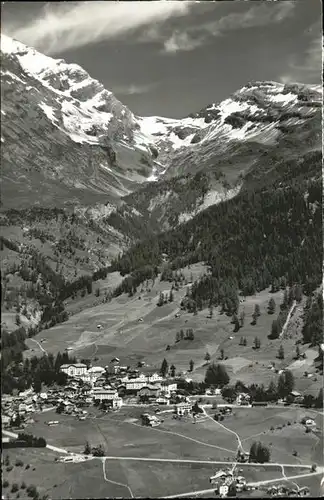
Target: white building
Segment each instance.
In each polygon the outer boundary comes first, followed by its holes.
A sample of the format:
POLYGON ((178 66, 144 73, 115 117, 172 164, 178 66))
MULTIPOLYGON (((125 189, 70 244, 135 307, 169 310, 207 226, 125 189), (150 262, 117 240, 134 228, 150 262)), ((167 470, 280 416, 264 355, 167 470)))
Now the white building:
POLYGON ((122 406, 123 402, 122 398, 121 398, 117 396, 116 398, 115 396, 113 400, 112 398, 112 408, 115 409, 120 409, 122 406))
POLYGON ((19 393, 18 397, 20 398, 24 398, 28 396, 31 396, 33 393, 34 392, 32 388, 28 389, 24 391, 19 393))
POLYGON ((165 397, 159 397, 156 399, 156 403, 162 405, 169 405, 169 399, 168 399, 165 397))
POLYGON ((132 379, 126 379, 128 380, 123 379, 123 383, 124 382, 126 386, 126 390, 139 390, 144 387, 147 386, 148 382, 148 377, 143 374, 142 374, 137 377, 132 379))
POLYGON ((126 390, 139 390, 147 385, 147 382, 146 377, 144 381, 137 378, 135 379, 131 379, 125 382, 126 388, 126 390))
POLYGON ((228 493, 229 489, 230 488, 226 485, 223 485, 219 487, 219 493, 221 497, 226 497, 228 493))
POLYGON ((190 413, 192 406, 190 403, 182 403, 184 402, 180 403, 175 406, 177 416, 178 415, 187 415, 190 413))
POLYGON ((237 395, 235 403, 239 405, 249 404, 251 399, 250 395, 243 393, 241 393, 237 395))
POLYGON ((173 393, 177 391, 177 383, 173 382, 165 382, 161 384, 161 391, 164 395, 169 396, 173 393))
POLYGON ((116 389, 95 388, 93 391, 93 399, 98 400, 101 402, 104 401, 111 401, 116 398, 118 398, 118 393, 116 389))
POLYGON ((102 376, 103 373, 105 373, 105 369, 101 367, 97 366, 96 366, 88 369, 87 374, 89 377, 90 382, 94 382, 95 381, 102 376))
POLYGON ((87 375, 87 367, 85 364, 81 363, 76 363, 74 364, 65 364, 60 367, 60 371, 61 371, 67 374, 68 376, 73 377, 82 377, 87 375))
POLYGON ((162 376, 155 372, 155 373, 152 374, 147 376, 147 381, 148 383, 161 382, 164 380, 162 376))

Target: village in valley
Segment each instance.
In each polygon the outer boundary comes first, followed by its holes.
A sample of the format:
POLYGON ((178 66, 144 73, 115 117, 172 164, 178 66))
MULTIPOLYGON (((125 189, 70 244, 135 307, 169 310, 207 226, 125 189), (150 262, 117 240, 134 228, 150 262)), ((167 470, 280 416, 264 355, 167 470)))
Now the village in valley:
MULTIPOLYGON (((71 348, 55 358, 50 354, 51 363, 57 366, 59 383, 45 387, 41 384, 12 395, 2 394, 2 434, 5 470, 5 477, 11 478, 13 470, 23 470, 18 458, 21 450, 30 462, 40 458, 32 453, 44 454, 45 450, 55 455, 51 467, 51 475, 57 467, 89 467, 101 460, 106 485, 111 487, 115 497, 144 496, 148 483, 150 496, 166 495, 161 489, 161 478, 150 472, 156 480, 138 486, 139 493, 134 493, 134 484, 127 480, 128 474, 115 468, 120 458, 123 470, 127 464, 148 467, 160 465, 162 471, 171 465, 178 473, 176 482, 170 478, 168 498, 197 494, 201 496, 306 496, 312 494, 324 469, 320 461, 323 414, 309 405, 301 393, 292 389, 280 398, 275 387, 272 395, 268 391, 257 395, 248 385, 238 381, 234 386, 228 386, 228 375, 206 355, 204 362, 206 373, 204 382, 192 381, 190 370, 180 373, 164 359, 159 370, 155 371, 142 360, 134 366, 124 365, 119 357, 112 357, 108 365, 102 367, 88 359, 83 362, 71 356, 71 348), (192 476, 185 485, 183 474, 186 469, 192 476), (310 449, 309 460, 304 459, 306 447, 310 449), (280 440, 284 442, 285 450, 278 448, 280 440), (173 448, 178 444, 181 450, 180 454, 173 448), (114 475, 108 476, 112 464, 114 475), (320 462, 311 462, 315 455, 320 462)), ((13 494, 19 483, 5 479, 3 499, 16 498, 13 494)), ((40 484, 36 495, 49 496, 40 484)), ((46 339, 42 339, 39 346, 46 346, 46 339)), ((32 487, 28 496, 35 498, 32 487)), ((101 331, 103 327, 99 323, 96 330, 101 331)), ((281 370, 281 377, 285 377, 285 370, 281 370)), ((46 471, 46 464, 40 466, 46 471)))
POLYGON ((184 309, 193 281, 206 273, 206 266, 196 264, 182 269, 180 278, 170 277, 168 286, 162 278, 149 280, 130 298, 124 294, 100 305, 85 307, 63 324, 40 332, 26 341, 28 348, 10 371, 11 378, 2 395, 3 499, 8 500, 19 498, 23 489, 31 499, 66 498, 72 490, 74 499, 94 496, 93 477, 96 481, 97 497, 131 498, 136 497, 239 497, 316 496, 320 491, 320 481, 324 471, 323 456, 323 397, 320 383, 323 369, 323 343, 315 349, 302 343, 303 313, 309 302, 297 286, 272 288, 240 299, 237 316, 230 316, 217 307, 191 312, 184 309), (278 339, 272 340, 274 312, 279 304, 282 317, 278 339))
POLYGON ((324 498, 323 317, 323 108, 321 2, 317 1, 154 1, 1 2, 1 168, 0 233, 1 309, 1 500, 241 498, 324 498))

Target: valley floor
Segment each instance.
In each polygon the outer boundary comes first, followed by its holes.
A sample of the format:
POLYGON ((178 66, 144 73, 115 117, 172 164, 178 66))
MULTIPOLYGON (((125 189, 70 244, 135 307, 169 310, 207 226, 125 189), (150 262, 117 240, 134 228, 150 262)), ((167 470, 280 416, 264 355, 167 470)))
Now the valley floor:
POLYGON ((75 417, 47 412, 38 414, 34 424, 28 425, 26 431, 46 438, 48 449, 10 449, 5 451, 13 465, 17 459, 23 460, 23 465, 4 470, 4 477, 9 483, 5 498, 12 499, 17 497, 9 490, 13 483, 35 484, 42 494, 48 493, 53 500, 58 498, 145 497, 155 498, 169 496, 214 495, 209 480, 215 471, 228 468, 241 474, 249 485, 258 487, 264 497, 268 495, 263 490, 272 484, 284 484, 295 488, 307 485, 313 495, 318 496, 320 489, 320 480, 324 470, 322 454, 322 441, 323 415, 318 411, 315 417, 319 434, 306 434, 299 420, 309 414, 309 410, 290 408, 239 408, 221 424, 213 420, 210 409, 204 408, 206 420, 194 424, 190 417, 181 421, 172 418, 172 410, 164 411, 162 424, 157 428, 142 426, 140 416, 146 408, 124 407, 119 411, 105 415, 96 409, 86 421, 79 421, 75 417), (269 445, 271 452, 271 463, 261 464, 237 463, 235 459, 238 446, 248 450, 252 439, 262 435, 261 440, 269 445), (95 445, 102 443, 106 453, 104 457, 66 463, 55 461, 65 451, 69 456, 82 454, 86 440, 95 445), (45 422, 54 418, 60 420, 57 426, 49 427, 45 422), (316 461, 317 471, 311 473, 311 466, 316 461), (275 431, 269 431, 271 426, 277 426, 275 431), (294 450, 298 452, 296 457, 291 454, 294 450), (27 462, 31 466, 26 470, 27 462))

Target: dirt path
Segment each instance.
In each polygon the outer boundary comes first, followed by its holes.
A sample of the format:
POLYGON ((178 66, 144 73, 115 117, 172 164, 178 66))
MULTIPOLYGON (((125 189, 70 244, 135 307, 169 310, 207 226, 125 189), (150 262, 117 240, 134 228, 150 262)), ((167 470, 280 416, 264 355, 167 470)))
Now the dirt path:
POLYGON ((292 482, 293 479, 302 479, 302 478, 315 476, 320 474, 323 475, 324 469, 324 467, 320 467, 316 472, 310 472, 305 474, 301 474, 292 476, 287 476, 274 479, 266 480, 257 482, 249 483, 248 484, 248 485, 253 486, 259 486, 265 484, 269 484, 275 482, 286 480, 292 482))
POLYGON ((37 340, 30 338, 28 339, 31 340, 31 341, 36 343, 42 352, 43 352, 47 355, 48 354, 46 350, 43 347, 37 340))
MULTIPOLYGON (((149 427, 146 428, 152 431, 174 435, 183 438, 201 445, 206 446, 224 451, 228 452, 229 453, 235 453, 235 450, 231 450, 214 445, 191 438, 188 436, 173 432, 155 428, 149 427)), ((135 426, 142 428, 142 426, 133 422, 126 422, 128 423, 135 426)))
MULTIPOLYGON (((172 463, 186 463, 190 464, 193 463, 202 464, 225 465, 228 467, 230 465, 238 465, 236 462, 224 461, 203 460, 187 459, 178 459, 160 458, 138 457, 128 457, 108 456, 104 457, 106 460, 137 461, 151 462, 172 463)), ((260 464, 255 464, 247 462, 243 463, 239 463, 240 468, 257 466, 256 467, 261 466, 267 468, 274 468, 272 467, 280 468, 282 465, 286 468, 300 468, 311 469, 311 465, 291 464, 268 463, 260 464)))
POLYGON ((104 457, 102 460, 103 471, 104 479, 105 481, 122 487, 127 488, 131 496, 131 498, 135 498, 131 489, 127 484, 123 484, 112 480, 107 478, 106 474, 106 470, 105 466, 106 460, 104 457))
POLYGON ((245 453, 247 453, 244 449, 239 435, 234 431, 228 428, 224 425, 219 422, 214 420, 210 415, 208 415, 204 407, 203 408, 204 413, 211 421, 220 426, 227 431, 235 435, 238 442, 238 446, 237 451, 241 450, 245 453))
MULTIPOLYGON (((289 477, 288 479, 285 473, 285 470, 284 465, 281 465, 281 468, 283 479, 288 480, 289 480, 289 477)), ((291 481, 293 485, 297 488, 298 491, 300 488, 298 484, 292 481, 291 481)))

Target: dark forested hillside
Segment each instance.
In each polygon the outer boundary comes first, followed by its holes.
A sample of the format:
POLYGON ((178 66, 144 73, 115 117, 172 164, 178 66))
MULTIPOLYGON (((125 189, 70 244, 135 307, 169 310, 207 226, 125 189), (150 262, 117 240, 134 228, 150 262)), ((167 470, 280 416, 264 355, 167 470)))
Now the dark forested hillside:
POLYGON ((254 191, 243 191, 233 199, 209 208, 176 230, 161 234, 152 239, 137 244, 122 256, 114 261, 113 267, 124 274, 132 273, 134 280, 128 277, 125 291, 129 291, 139 284, 139 277, 144 266, 143 279, 147 277, 148 266, 154 267, 161 264, 163 253, 167 255, 168 267, 175 269, 198 261, 206 261, 211 269, 211 273, 199 282, 195 283, 190 294, 194 302, 220 304, 227 295, 230 301, 239 289, 243 295, 252 294, 267 287, 276 280, 284 279, 287 284, 301 283, 306 293, 312 292, 321 280, 322 245, 321 230, 321 197, 322 193, 320 180, 308 182, 286 184, 276 189, 272 186, 254 191))

